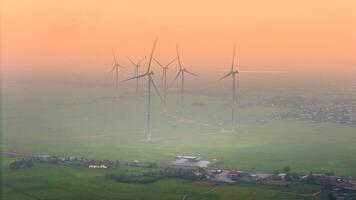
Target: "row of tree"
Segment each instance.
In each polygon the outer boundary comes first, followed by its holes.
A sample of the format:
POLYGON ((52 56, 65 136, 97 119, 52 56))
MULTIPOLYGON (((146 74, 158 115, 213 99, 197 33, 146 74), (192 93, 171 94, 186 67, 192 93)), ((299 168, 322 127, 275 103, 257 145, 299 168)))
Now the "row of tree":
POLYGON ((23 159, 21 160, 16 160, 10 163, 9 166, 10 169, 15 170, 25 168, 30 168, 34 166, 32 165, 34 165, 32 160, 27 160, 23 159))
POLYGON ((206 172, 202 169, 191 169, 169 168, 163 168, 165 169, 156 170, 152 170, 145 172, 140 175, 120 174, 119 175, 112 173, 108 173, 107 172, 106 177, 114 180, 119 182, 128 183, 139 183, 146 184, 154 182, 164 178, 179 178, 187 180, 205 180, 206 178, 206 172))

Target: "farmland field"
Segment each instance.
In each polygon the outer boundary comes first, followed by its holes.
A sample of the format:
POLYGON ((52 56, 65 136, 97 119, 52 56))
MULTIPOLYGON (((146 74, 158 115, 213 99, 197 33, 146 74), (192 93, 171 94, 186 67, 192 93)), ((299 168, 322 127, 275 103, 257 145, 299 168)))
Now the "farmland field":
MULTIPOLYGON (((2 178, 2 191, 1 195, 2 199, 12 200, 51 199, 76 199, 121 199, 125 200, 134 199, 143 199, 147 200, 154 199, 174 199, 179 200, 185 195, 190 194, 189 199, 193 200, 220 199, 246 199, 246 197, 255 200, 270 199, 297 200, 322 199, 323 196, 315 197, 303 197, 296 195, 283 193, 285 189, 282 187, 266 188, 261 186, 242 184, 236 186, 218 185, 214 185, 209 183, 189 182, 178 179, 165 179, 149 184, 127 184, 115 182, 104 177, 107 170, 93 170, 84 168, 35 163, 35 167, 13 171, 8 168, 8 164, 13 160, 5 159, 2 163, 2 168, 4 175, 2 178)), ((318 191, 321 188, 317 186, 308 186, 310 193, 318 191)), ((123 174, 133 170, 123 169, 123 174)), ((291 192, 295 189, 290 188, 291 192)), ((119 171, 122 169, 115 169, 119 171)))
MULTIPOLYGON (((167 112, 164 113, 162 104, 157 96, 153 96, 153 137, 155 141, 150 143, 145 142, 146 112, 146 98, 144 88, 138 95, 127 89, 121 93, 121 97, 117 99, 112 98, 113 91, 107 86, 55 85, 34 84, 30 85, 20 85, 10 84, 3 86, 1 116, 2 120, 1 133, 1 150, 15 150, 21 152, 30 152, 42 154, 65 155, 72 155, 103 159, 133 160, 167 162, 177 155, 193 155, 200 156, 205 159, 218 159, 217 167, 264 170, 280 170, 289 165, 294 172, 326 171, 335 173, 339 175, 356 175, 356 127, 351 125, 328 123, 316 123, 288 120, 278 120, 267 123, 256 123, 256 118, 276 112, 284 112, 286 108, 266 107, 259 105, 247 106, 238 108, 238 133, 223 131, 221 127, 229 128, 230 122, 229 96, 187 93, 186 100, 185 119, 181 120, 176 118, 176 112, 179 108, 179 96, 173 92, 168 94, 167 112), (203 106, 192 106, 193 102, 203 102, 203 106)), ((243 97, 241 101, 249 101, 248 97, 243 97)))

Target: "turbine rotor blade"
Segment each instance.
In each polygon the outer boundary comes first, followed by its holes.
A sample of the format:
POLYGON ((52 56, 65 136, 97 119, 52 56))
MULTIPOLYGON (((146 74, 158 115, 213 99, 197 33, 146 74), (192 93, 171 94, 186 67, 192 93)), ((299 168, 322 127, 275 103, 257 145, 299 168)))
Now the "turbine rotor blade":
POLYGON ((176 49, 178 61, 180 69, 181 71, 182 69, 182 67, 179 54, 178 45, 176 45, 176 49))
POLYGON ((110 75, 115 69, 115 64, 113 67, 108 73, 106 77, 106 79, 108 79, 110 75))
POLYGON ((113 55, 115 66, 117 63, 116 58, 115 51, 116 50, 112 49, 113 53, 113 55))
POLYGON ((149 73, 151 69, 151 64, 154 52, 157 42, 158 39, 156 39, 152 49, 149 62, 148 67, 147 73, 149 73))
POLYGON ((228 73, 219 79, 218 81, 220 81, 231 75, 233 72, 230 72, 228 73))
POLYGON ((232 63, 231 67, 231 71, 235 70, 234 69, 235 56, 236 46, 236 38, 234 42, 233 52, 232 63))
POLYGON ((127 56, 127 58, 134 66, 138 65, 130 59, 131 58, 127 56))
POLYGON ((137 64, 139 65, 146 57, 145 55, 137 64))
POLYGON ((185 72, 194 76, 198 76, 198 75, 187 70, 185 70, 185 72))
POLYGON ((164 66, 155 58, 152 59, 161 67, 164 68, 164 66))
POLYGON ((126 82, 130 80, 137 79, 144 77, 148 75, 148 73, 147 73, 137 76, 127 79, 126 79, 120 82, 126 82))
POLYGON ((112 73, 115 69, 117 65, 113 65, 113 67, 110 71, 109 73, 112 73))
POLYGON ((173 62, 177 60, 177 57, 172 60, 167 64, 166 63, 165 67, 169 68, 167 67, 173 63, 173 62))
POLYGON ((159 92, 159 91, 153 79, 151 77, 150 80, 154 88, 161 100, 163 103, 163 99, 159 92))
POLYGON ((170 86, 171 87, 176 80, 177 80, 180 75, 182 71, 183 70, 179 70, 179 71, 171 83, 170 86))

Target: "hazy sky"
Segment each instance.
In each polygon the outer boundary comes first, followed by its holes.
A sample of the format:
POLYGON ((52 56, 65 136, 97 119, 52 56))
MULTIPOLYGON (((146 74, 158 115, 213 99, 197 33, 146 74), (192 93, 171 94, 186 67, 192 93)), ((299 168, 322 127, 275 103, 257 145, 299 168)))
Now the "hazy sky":
POLYGON ((356 0, 300 0, 296 1, 276 0, 221 0, 217 1, 201 0, 140 0, 28 0, 2 0, 1 6, 2 62, 3 75, 12 76, 81 76, 102 75, 107 73, 112 63, 111 48, 116 47, 119 59, 124 65, 129 65, 126 56, 137 59, 148 54, 155 38, 159 38, 156 55, 163 63, 175 56, 175 42, 179 43, 183 64, 198 72, 206 69, 211 72, 229 69, 233 41, 237 37, 240 69, 251 70, 295 70, 330 71, 339 70, 347 72, 356 70, 356 0))

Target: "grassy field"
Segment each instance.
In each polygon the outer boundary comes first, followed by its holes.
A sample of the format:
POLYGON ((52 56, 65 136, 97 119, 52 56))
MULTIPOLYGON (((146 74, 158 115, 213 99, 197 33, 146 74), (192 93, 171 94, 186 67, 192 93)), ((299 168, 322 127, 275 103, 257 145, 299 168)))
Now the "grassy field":
MULTIPOLYGON (((163 113, 163 107, 156 95, 153 99, 153 136, 156 140, 151 143, 144 142, 146 122, 146 99, 144 90, 138 95, 126 90, 117 101, 107 97, 112 96, 112 90, 104 86, 56 85, 41 85, 24 86, 8 85, 3 87, 3 92, 1 114, 2 119, 1 134, 1 150, 9 150, 13 148, 17 151, 62 155, 74 155, 107 159, 154 161, 167 162, 177 155, 196 155, 208 159, 219 159, 218 167, 264 170, 280 170, 286 166, 290 166, 294 172, 324 171, 335 172, 340 175, 356 175, 356 126, 325 123, 317 123, 290 121, 277 121, 263 124, 255 122, 256 118, 272 113, 286 111, 281 108, 268 108, 261 106, 238 108, 239 133, 221 132, 218 127, 219 122, 228 130, 230 124, 229 119, 230 111, 228 105, 230 98, 222 96, 187 94, 185 116, 189 119, 182 122, 174 117, 179 105, 179 96, 174 93, 169 94, 167 109, 169 115, 163 113), (204 106, 198 107, 190 105, 194 102, 203 102, 204 106)), ((247 97, 243 97, 242 101, 248 101, 247 97)))
MULTIPOLYGON (((189 200, 203 200, 217 199, 221 200, 236 199, 246 199, 259 200, 266 199, 301 200, 322 199, 323 196, 319 197, 302 197, 295 195, 282 193, 287 190, 283 187, 276 187, 270 188, 262 186, 243 184, 232 186, 221 185, 219 186, 208 183, 192 182, 188 182, 178 179, 165 179, 149 184, 125 184, 116 182, 105 178, 104 176, 107 170, 93 170, 84 168, 35 163, 35 167, 13 171, 8 168, 8 164, 13 160, 9 159, 4 159, 1 166, 3 171, 2 184, 2 191, 1 195, 2 199, 11 200, 54 199, 83 199, 87 200, 92 199, 118 199, 123 200, 136 199, 143 199, 147 200, 154 199, 174 199, 179 200, 185 195, 189 194, 189 200)), ((125 168, 121 169, 115 169, 116 173, 139 173, 143 170, 139 168, 125 168)), ((310 193, 318 191, 320 186, 307 186, 310 193)), ((289 191, 295 192, 299 192, 297 187, 295 188, 289 188, 289 191)))

